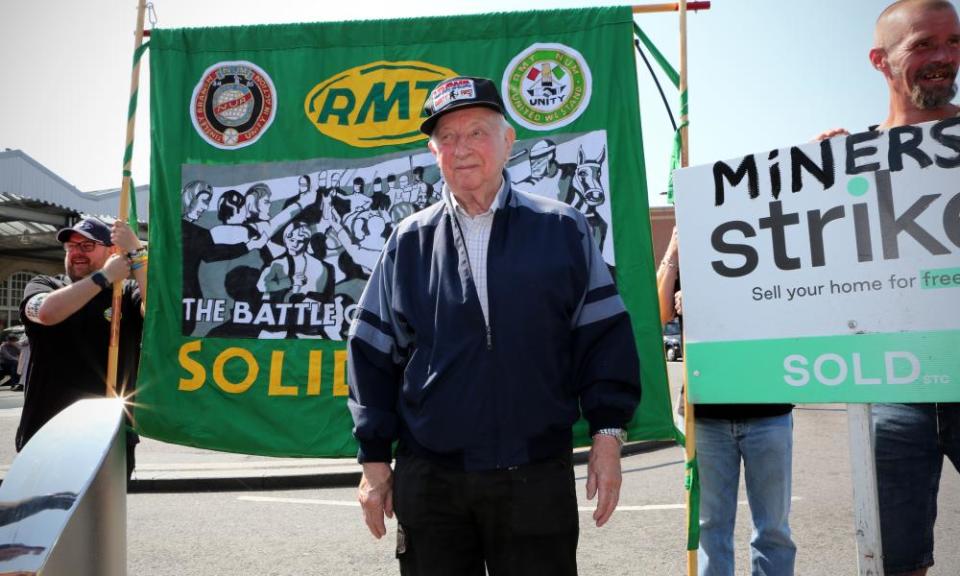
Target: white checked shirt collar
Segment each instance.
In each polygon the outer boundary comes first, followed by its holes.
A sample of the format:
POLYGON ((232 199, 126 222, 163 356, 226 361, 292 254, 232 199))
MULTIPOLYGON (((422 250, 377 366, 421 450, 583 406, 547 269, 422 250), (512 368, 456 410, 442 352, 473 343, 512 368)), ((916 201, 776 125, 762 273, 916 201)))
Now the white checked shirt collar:
POLYGON ((467 251, 471 272, 485 319, 489 325, 489 311, 487 283, 487 255, 493 220, 496 210, 500 208, 507 185, 505 176, 500 188, 487 211, 475 216, 469 215, 446 185, 444 187, 451 200, 458 221, 462 230, 464 243, 467 251))

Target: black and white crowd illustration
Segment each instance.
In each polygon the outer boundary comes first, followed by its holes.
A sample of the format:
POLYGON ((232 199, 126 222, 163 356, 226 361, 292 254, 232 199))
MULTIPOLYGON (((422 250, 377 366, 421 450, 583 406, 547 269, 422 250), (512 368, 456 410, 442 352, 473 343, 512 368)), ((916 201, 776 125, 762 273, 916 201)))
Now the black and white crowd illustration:
MULTIPOLYGON (((441 200, 443 182, 430 152, 373 158, 223 166, 184 165, 181 196, 183 332, 184 336, 264 339, 303 338, 344 340, 362 290, 393 227, 408 216, 441 200)), ((507 166, 515 188, 566 202, 584 214, 607 265, 614 266, 605 130, 576 135, 566 134, 517 142, 507 166)))

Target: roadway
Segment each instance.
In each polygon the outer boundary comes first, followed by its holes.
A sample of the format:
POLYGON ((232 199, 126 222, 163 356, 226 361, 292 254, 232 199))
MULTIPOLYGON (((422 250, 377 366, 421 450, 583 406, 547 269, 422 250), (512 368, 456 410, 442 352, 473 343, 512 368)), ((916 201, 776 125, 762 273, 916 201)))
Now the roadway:
MULTIPOLYGON (((273 575, 369 575, 398 573, 394 558, 395 522, 388 523, 388 535, 375 541, 365 529, 352 486, 295 490, 164 493, 135 493, 128 495, 128 565, 131 576, 258 574, 273 575)), ((594 528, 590 516, 594 503, 585 501, 585 465, 576 468, 581 505, 580 573, 586 575, 676 575, 685 573, 684 455, 679 447, 670 447, 623 458, 624 482, 618 511, 603 529, 594 528)), ((802 406, 795 410, 793 507, 791 521, 798 549, 797 574, 819 576, 857 573, 846 418, 842 405, 802 406)), ((960 547, 955 546, 960 529, 960 474, 946 462, 940 493, 939 515, 936 531, 936 565, 929 576, 955 576, 960 574, 960 547)), ((229 456, 192 449, 188 451, 146 439, 138 451, 138 459, 156 468, 181 466, 187 457, 195 468, 198 460, 226 460, 229 456)), ((21 399, 3 390, 0 397, 0 468, 10 465, 14 456, 12 445, 21 399)), ((749 510, 744 503, 739 510, 736 538, 738 574, 748 574, 749 510)))
MULTIPOLYGON (((132 575, 270 574, 275 575, 371 575, 398 574, 394 557, 395 523, 389 523, 387 536, 374 541, 364 526, 353 487, 288 491, 175 494, 132 494, 128 500, 129 568, 132 575)), ((603 529, 593 527, 590 516, 593 505, 584 498, 585 466, 576 467, 581 505, 580 573, 586 575, 677 575, 685 573, 685 524, 682 450, 672 447, 623 459, 624 482, 619 509, 603 529)), ((791 519, 798 550, 797 575, 829 576, 857 574, 845 412, 839 407, 798 408, 795 412, 794 504, 791 519)), ((960 549, 955 545, 960 531, 960 475, 947 464, 940 494, 940 515, 937 526, 937 564, 929 576, 955 576, 960 573, 960 549)), ((737 530, 737 574, 749 574, 748 545, 751 527, 747 505, 740 505, 737 530)))

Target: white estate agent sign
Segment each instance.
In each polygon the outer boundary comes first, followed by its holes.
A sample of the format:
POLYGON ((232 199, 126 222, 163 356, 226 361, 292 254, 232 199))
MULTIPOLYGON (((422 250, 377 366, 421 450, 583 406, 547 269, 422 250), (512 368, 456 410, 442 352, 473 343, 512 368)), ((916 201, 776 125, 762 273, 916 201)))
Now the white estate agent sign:
POLYGON ((851 135, 680 170, 674 174, 680 247, 689 394, 693 403, 766 402, 905 402, 960 401, 960 117, 942 121, 851 135))

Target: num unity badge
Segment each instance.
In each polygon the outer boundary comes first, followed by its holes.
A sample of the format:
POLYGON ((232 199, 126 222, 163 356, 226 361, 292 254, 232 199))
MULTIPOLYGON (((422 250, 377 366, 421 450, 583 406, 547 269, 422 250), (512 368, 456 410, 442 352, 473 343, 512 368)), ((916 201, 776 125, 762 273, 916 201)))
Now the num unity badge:
POLYGON ((527 128, 540 131, 551 130, 568 125, 579 117, 588 107, 591 95, 591 72, 586 60, 578 51, 566 45, 553 43, 536 43, 517 54, 507 66, 502 79, 502 92, 509 112, 514 121, 527 128))

